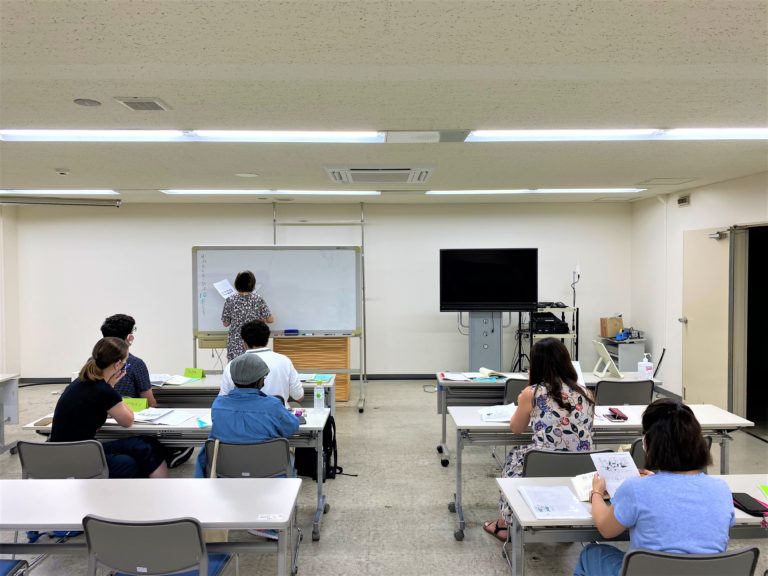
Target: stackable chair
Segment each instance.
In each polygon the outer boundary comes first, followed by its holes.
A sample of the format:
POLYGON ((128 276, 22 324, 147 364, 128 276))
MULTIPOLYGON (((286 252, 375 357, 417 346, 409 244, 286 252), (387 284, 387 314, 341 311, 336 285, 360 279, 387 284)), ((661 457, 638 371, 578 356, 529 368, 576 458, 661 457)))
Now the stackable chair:
POLYGON ((0 576, 29 576, 29 566, 27 562, 23 560, 4 560, 0 560, 0 576))
POLYGON ((511 379, 506 379, 504 391, 504 404, 509 404, 517 401, 519 395, 528 385, 528 380, 511 379))
POLYGON ((595 390, 595 400, 596 404, 601 406, 624 405, 647 405, 651 403, 654 390, 654 384, 652 380, 630 381, 622 381, 602 380, 597 383, 595 390))
POLYGON ((116 572, 115 576, 146 576, 172 574, 183 571, 185 576, 217 576, 223 573, 232 558, 230 554, 207 552, 202 529, 199 522, 194 517, 146 522, 128 522, 88 515, 83 520, 88 552, 88 576, 96 576, 100 566, 116 572))
MULTIPOLYGON (((22 479, 80 479, 109 478, 109 472, 106 457, 101 443, 95 440, 86 440, 74 442, 52 442, 38 443, 18 440, 17 449, 21 467, 22 479)), ((46 553, 36 557, 31 563, 30 569, 35 567, 46 558, 46 553)), ((56 543, 64 543, 69 536, 65 534, 58 539, 56 543)), ((14 542, 18 542, 18 532, 14 532, 14 542)))
POLYGON ((753 576, 756 568, 759 552, 758 547, 749 547, 717 554, 672 554, 640 549, 629 551, 624 558, 620 574, 622 576, 658 576, 672 573, 676 576, 753 576))
MULTIPOLYGON (((216 476, 220 478, 249 478, 294 477, 289 441, 284 438, 277 438, 265 442, 253 444, 234 444, 219 442, 218 455, 216 465, 216 476)), ((289 545, 293 551, 291 573, 296 574, 298 570, 298 555, 303 536, 301 529, 297 525, 295 545, 292 532, 290 536, 289 545)), ((208 439, 204 447, 207 456, 206 475, 210 477, 215 441, 208 439)), ((294 518, 297 516, 294 510, 294 518)))
POLYGON ((569 477, 595 471, 595 467, 590 454, 612 452, 608 449, 590 452, 576 452, 554 451, 532 450, 526 453, 524 457, 522 477, 569 477))

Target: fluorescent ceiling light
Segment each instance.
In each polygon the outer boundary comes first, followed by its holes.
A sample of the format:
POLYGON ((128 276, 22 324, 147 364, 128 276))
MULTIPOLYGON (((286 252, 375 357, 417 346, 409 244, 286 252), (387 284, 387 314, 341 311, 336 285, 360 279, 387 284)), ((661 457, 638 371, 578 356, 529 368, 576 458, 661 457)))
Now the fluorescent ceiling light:
POLYGON ((768 140, 768 128, 725 128, 701 129, 681 128, 667 130, 660 139, 669 140, 768 140))
POLYGON ((0 140, 8 141, 49 142, 181 142, 186 140, 185 132, 176 130, 0 130, 0 140))
POLYGON ((265 143, 385 143, 385 136, 384 132, 366 131, 242 131, 220 130, 196 130, 194 140, 204 142, 242 142, 265 143))
POLYGON ((430 195, 500 195, 523 194, 562 194, 585 193, 599 194, 620 193, 634 193, 643 191, 646 189, 638 188, 542 188, 540 189, 520 189, 498 190, 434 190, 426 191, 425 194, 430 195))
POLYGON ((607 130, 588 130, 483 130, 471 131, 465 142, 525 142, 548 141, 610 141, 633 140, 644 140, 649 139, 658 131, 654 129, 625 129, 607 130))
POLYGON ((9 195, 18 196, 22 195, 41 196, 80 196, 103 195, 119 195, 119 192, 112 190, 95 190, 91 189, 87 190, 79 190, 71 189, 53 190, 31 189, 27 190, 9 189, 0 189, 0 195, 9 195))
POLYGON ((327 196, 333 195, 350 196, 377 196, 381 194, 380 191, 367 191, 313 190, 224 190, 202 189, 197 190, 193 189, 166 189, 159 191, 165 194, 176 195, 258 195, 262 196, 271 195, 288 195, 293 196, 304 195, 327 196))
POLYGON ((218 130, 185 131, 177 130, 0 130, 0 140, 9 141, 42 141, 91 142, 197 142, 272 143, 382 143, 386 140, 384 133, 369 131, 240 131, 218 130))
POLYGON ((471 132, 465 142, 550 142, 587 141, 643 141, 666 140, 768 140, 768 128, 721 128, 705 129, 679 128, 677 129, 612 129, 604 130, 600 129, 576 130, 479 130, 471 132))

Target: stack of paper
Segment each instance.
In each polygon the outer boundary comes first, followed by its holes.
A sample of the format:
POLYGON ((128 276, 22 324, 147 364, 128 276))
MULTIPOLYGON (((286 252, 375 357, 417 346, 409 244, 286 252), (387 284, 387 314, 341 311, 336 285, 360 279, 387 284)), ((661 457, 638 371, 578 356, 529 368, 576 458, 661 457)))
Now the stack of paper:
POLYGON ((172 377, 171 374, 149 374, 150 381, 153 386, 161 386, 168 380, 172 377))
POLYGON ((506 405, 501 405, 485 407, 478 410, 481 416, 483 422, 502 422, 506 423, 510 422, 511 418, 515 411, 515 404, 513 403, 506 405))
POLYGON ((333 375, 329 374, 302 374, 300 378, 302 382, 313 383, 328 383, 332 379, 333 375))
POLYGON ((633 459, 629 452, 608 452, 604 453, 595 453, 590 455, 595 465, 596 470, 605 481, 608 494, 612 497, 621 484, 628 478, 639 476, 639 472, 633 459))
POLYGON ((194 417, 194 414, 180 410, 152 408, 148 408, 135 414, 135 420, 141 422, 152 424, 172 426, 180 424, 194 417))
POLYGON ((590 519, 591 515, 586 506, 579 502, 569 487, 563 485, 557 486, 531 486, 519 486, 519 492, 537 519, 590 519))
POLYGON ((200 380, 200 378, 192 378, 179 375, 172 376, 163 383, 166 385, 181 385, 200 380))

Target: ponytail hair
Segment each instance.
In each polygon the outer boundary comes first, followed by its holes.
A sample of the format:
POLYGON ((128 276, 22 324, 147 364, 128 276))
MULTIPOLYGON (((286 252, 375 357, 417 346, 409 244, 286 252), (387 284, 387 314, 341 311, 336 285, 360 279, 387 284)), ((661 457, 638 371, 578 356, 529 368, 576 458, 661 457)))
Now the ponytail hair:
POLYGON ((681 402, 670 398, 661 398, 650 404, 643 413, 642 426, 645 437, 646 465, 647 469, 671 472, 684 472, 704 469, 713 462, 707 443, 702 434, 701 426, 690 408, 681 402))
POLYGON ((126 341, 116 337, 106 337, 99 340, 93 348, 92 355, 86 362, 79 374, 80 380, 89 381, 96 381, 103 378, 103 370, 115 363, 126 357, 128 353, 128 345, 126 341))
POLYGON ((531 350, 529 377, 529 384, 537 386, 542 385, 546 387, 548 395, 562 408, 572 412, 575 407, 562 399, 562 385, 566 384, 571 389, 581 394, 588 404, 595 404, 592 396, 577 383, 578 376, 566 347, 561 341, 555 338, 546 338, 537 342, 531 350))

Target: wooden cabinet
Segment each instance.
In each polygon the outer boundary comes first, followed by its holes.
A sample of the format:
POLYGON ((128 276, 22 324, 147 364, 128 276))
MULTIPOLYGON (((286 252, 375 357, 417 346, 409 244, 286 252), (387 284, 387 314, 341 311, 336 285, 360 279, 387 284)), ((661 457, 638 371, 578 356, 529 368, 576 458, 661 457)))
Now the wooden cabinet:
MULTIPOLYGON (((273 350, 289 357, 299 372, 320 372, 335 373, 333 369, 348 369, 350 365, 350 338, 346 337, 275 337, 273 343, 273 350)), ((337 374, 335 382, 337 401, 348 401, 350 392, 350 374, 337 374)))

